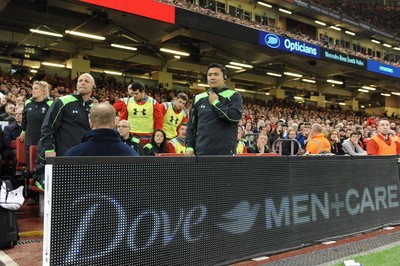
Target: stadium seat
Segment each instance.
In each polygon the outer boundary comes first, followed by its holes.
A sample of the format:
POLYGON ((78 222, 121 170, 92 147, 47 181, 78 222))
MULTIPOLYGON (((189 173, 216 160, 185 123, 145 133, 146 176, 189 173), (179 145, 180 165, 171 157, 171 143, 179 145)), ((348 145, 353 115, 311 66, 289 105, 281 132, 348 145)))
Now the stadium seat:
POLYGON ((14 174, 17 175, 22 175, 23 172, 27 166, 26 165, 26 161, 24 149, 24 142, 20 141, 20 140, 18 137, 16 140, 16 155, 15 170, 14 174))

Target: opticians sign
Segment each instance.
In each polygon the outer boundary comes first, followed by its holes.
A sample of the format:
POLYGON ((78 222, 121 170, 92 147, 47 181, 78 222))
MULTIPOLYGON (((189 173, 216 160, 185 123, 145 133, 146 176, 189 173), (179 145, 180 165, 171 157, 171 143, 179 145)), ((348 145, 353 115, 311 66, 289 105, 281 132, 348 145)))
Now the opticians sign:
POLYGON ((399 78, 400 78, 400 68, 378 62, 371 60, 368 59, 367 62, 367 69, 370 71, 385 75, 394 77, 399 78))
POLYGON ((262 31, 259 31, 259 44, 268 47, 272 49, 277 49, 297 54, 309 57, 320 59, 320 47, 309 43, 297 40, 282 36, 262 31))

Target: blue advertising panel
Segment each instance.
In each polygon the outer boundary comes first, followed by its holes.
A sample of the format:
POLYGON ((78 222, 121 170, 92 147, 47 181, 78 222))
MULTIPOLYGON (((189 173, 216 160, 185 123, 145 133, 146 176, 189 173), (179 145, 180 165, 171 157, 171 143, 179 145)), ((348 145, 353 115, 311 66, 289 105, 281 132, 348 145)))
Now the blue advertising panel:
POLYGON ((332 50, 323 48, 321 48, 321 59, 342 64, 360 68, 365 69, 367 68, 367 60, 356 56, 347 54, 332 50))
POLYGON ((370 71, 385 75, 386 75, 398 78, 400 77, 400 68, 385 64, 375 61, 367 59, 367 69, 370 71))
POLYGON ((259 44, 268 47, 272 49, 277 49, 313 58, 320 59, 320 47, 309 43, 297 40, 267 32, 259 31, 259 44))

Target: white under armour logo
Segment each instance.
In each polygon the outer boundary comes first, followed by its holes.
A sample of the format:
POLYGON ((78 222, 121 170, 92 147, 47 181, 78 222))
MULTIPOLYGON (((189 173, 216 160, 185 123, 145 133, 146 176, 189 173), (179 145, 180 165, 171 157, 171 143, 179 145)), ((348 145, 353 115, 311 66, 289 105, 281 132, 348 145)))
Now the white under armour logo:
POLYGON ((205 105, 202 105, 199 107, 205 109, 205 105))
POLYGON ((73 110, 72 113, 78 113, 78 111, 77 110, 73 110))

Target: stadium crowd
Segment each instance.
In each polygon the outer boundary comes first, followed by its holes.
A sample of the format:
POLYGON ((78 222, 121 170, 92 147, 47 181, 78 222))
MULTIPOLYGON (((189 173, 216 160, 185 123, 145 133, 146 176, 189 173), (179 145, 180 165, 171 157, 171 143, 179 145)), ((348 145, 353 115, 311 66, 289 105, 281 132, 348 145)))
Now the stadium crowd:
MULTIPOLYGON (((353 55, 359 57, 368 59, 395 66, 400 66, 400 60, 385 57, 381 58, 367 54, 366 51, 356 51, 341 44, 341 45, 330 43, 326 40, 324 35, 322 35, 317 38, 313 38, 306 34, 298 31, 294 32, 285 29, 281 29, 275 22, 268 21, 268 24, 264 24, 238 17, 233 16, 227 13, 219 12, 191 3, 185 0, 158 0, 163 2, 209 16, 261 30, 277 34, 331 49, 347 54, 353 55)), ((333 12, 346 14, 355 20, 370 25, 377 25, 379 26, 388 32, 397 34, 399 29, 395 28, 400 17, 399 7, 389 6, 385 6, 382 4, 356 4, 348 0, 339 5, 334 1, 309 1, 324 7, 330 8, 333 12), (356 14, 359 10, 364 11, 360 14, 356 14), (393 19, 388 20, 388 17, 393 19)))
MULTIPOLYGON (((359 111, 344 110, 339 107, 329 106, 324 108, 302 103, 297 103, 289 97, 283 99, 276 99, 268 101, 244 98, 243 114, 239 124, 237 153, 251 152, 256 153, 279 153, 285 155, 296 154, 321 153, 320 147, 316 152, 308 151, 307 147, 314 144, 308 144, 312 138, 313 131, 329 141, 329 148, 325 153, 340 155, 354 155, 353 151, 357 151, 358 155, 366 155, 367 142, 377 133, 380 120, 388 119, 390 124, 389 134, 393 140, 398 140, 400 120, 397 115, 379 114, 369 114, 359 111), (299 143, 299 147, 295 146, 292 152, 289 146, 289 142, 282 142, 281 147, 277 144, 280 140, 295 139, 299 143), (351 143, 355 146, 350 150, 345 148, 351 143)), ((24 104, 32 95, 32 86, 37 83, 25 76, 14 75, 7 73, 0 73, 0 88, 1 96, 0 111, 0 118, 5 124, 0 132, 2 140, 1 150, 4 162, 2 175, 9 175, 12 167, 6 163, 15 157, 15 142, 22 132, 22 120, 20 116, 24 108, 24 104)), ((186 120, 182 119, 174 134, 168 137, 162 129, 165 128, 165 120, 163 125, 152 129, 148 137, 148 141, 142 143, 129 134, 130 121, 124 120, 116 124, 116 128, 124 142, 134 148, 139 155, 155 155, 159 153, 185 153, 186 123, 189 109, 193 100, 193 96, 187 92, 188 98, 178 97, 179 101, 183 102, 182 111, 186 120)), ((98 85, 93 91, 91 99, 95 102, 108 102, 114 105, 123 99, 129 98, 129 90, 110 76, 101 76, 95 80, 98 85)), ((62 96, 69 95, 75 91, 74 81, 67 78, 44 76, 44 80, 47 80, 50 100, 55 100, 62 96)), ((152 97, 157 105, 177 102, 177 97, 182 91, 168 90, 161 87, 150 88, 146 86, 143 93, 144 97, 152 97)))

